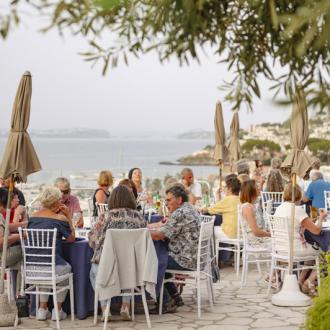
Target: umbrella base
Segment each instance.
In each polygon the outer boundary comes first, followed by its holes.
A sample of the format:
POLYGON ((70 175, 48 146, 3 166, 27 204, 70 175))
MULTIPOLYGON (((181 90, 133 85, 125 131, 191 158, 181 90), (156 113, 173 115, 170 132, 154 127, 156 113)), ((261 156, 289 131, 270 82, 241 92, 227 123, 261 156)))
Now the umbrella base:
POLYGON ((278 306, 298 307, 309 306, 311 303, 311 299, 306 295, 301 292, 299 288, 296 275, 290 274, 292 275, 286 274, 285 276, 283 285, 281 290, 277 293, 272 296, 272 304, 278 306))
POLYGON ((16 304, 10 302, 9 303, 7 294, 2 293, 4 294, 0 294, 0 327, 5 327, 14 326, 17 315, 17 311, 16 304))

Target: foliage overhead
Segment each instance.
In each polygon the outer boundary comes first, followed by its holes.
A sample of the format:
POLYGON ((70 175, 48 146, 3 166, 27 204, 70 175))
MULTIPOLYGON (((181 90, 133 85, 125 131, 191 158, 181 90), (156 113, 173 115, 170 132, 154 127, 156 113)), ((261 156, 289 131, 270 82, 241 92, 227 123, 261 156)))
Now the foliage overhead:
POLYGON ((19 6, 23 3, 27 3, 49 17, 49 24, 44 31, 57 27, 62 34, 65 30, 85 36, 89 43, 90 50, 82 53, 86 61, 94 63, 103 62, 103 75, 111 67, 116 67, 120 60, 128 64, 128 54, 139 56, 152 50, 156 50, 162 62, 174 56, 178 58, 181 64, 188 64, 194 60, 199 61, 200 55, 205 49, 212 49, 219 61, 226 63, 234 78, 223 82, 222 88, 227 91, 226 100, 231 102, 234 109, 239 109, 245 103, 251 110, 253 97, 260 97, 259 79, 263 76, 273 82, 274 98, 282 89, 291 100, 298 83, 304 88, 309 103, 322 109, 330 110, 330 0, 161 0, 12 0, 9 13, 0 14, 0 37, 6 38, 13 24, 19 24, 19 6), (280 66, 283 73, 280 77, 276 75, 280 66))

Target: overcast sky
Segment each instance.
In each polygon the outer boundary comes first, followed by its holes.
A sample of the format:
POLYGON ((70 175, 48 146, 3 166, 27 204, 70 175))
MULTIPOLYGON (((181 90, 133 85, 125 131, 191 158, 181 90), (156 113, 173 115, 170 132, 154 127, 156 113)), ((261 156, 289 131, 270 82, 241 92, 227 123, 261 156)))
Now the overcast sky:
MULTIPOLYGON (((128 67, 122 63, 105 77, 101 76, 101 65, 91 68, 90 63, 84 61, 78 53, 87 50, 87 44, 84 39, 67 35, 63 40, 56 31, 45 34, 37 33, 40 23, 35 19, 26 19, 24 24, 14 31, 5 42, 0 41, 0 129, 8 129, 12 104, 21 75, 27 70, 32 72, 33 87, 30 129, 85 127, 107 129, 111 134, 119 136, 136 135, 143 135, 156 131, 162 134, 169 132, 173 134, 199 128, 213 131, 213 120, 216 101, 223 99, 224 94, 217 89, 223 80, 230 78, 224 65, 216 64, 217 59, 211 55, 202 59, 202 64, 193 63, 188 67, 180 67, 174 57, 171 62, 163 65, 159 63, 157 54, 149 54, 131 62, 128 67)), ((271 94, 263 88, 263 100, 255 102, 253 114, 248 114, 244 108, 240 112, 240 127, 247 128, 250 124, 268 121, 284 121, 290 114, 290 109, 280 109, 271 104, 271 94)), ((226 130, 228 131, 231 118, 230 104, 223 103, 226 130)))

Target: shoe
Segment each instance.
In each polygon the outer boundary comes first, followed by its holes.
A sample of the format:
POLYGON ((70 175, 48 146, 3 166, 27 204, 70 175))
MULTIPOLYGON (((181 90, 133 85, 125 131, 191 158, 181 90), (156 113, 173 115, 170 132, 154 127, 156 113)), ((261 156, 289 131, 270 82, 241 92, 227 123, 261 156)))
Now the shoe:
POLYGON ((48 309, 40 308, 37 311, 36 318, 37 320, 44 321, 50 318, 51 316, 51 314, 49 310, 48 309))
POLYGON ((175 302, 176 306, 177 306, 179 307, 184 305, 184 303, 180 294, 178 294, 173 297, 173 298, 175 302))
MULTIPOLYGON (((63 310, 64 309, 62 309, 58 311, 59 316, 59 320, 63 320, 66 319, 67 315, 63 310)), ((56 321, 55 309, 53 307, 51 318, 52 321, 56 321)))
POLYGON ((306 279, 304 283, 301 285, 301 289, 303 293, 307 294, 312 297, 315 297, 317 294, 316 288, 314 283, 313 283, 308 279, 306 279))
MULTIPOLYGON (((177 306, 174 300, 172 299, 168 300, 170 301, 164 302, 163 301, 162 314, 171 313, 175 313, 177 309, 177 306)), ((152 314, 159 314, 159 305, 157 302, 156 307, 155 307, 149 310, 149 313, 152 314)))
POLYGON ((129 309, 127 305, 122 305, 120 312, 121 318, 124 321, 131 321, 131 318, 129 313, 129 309))

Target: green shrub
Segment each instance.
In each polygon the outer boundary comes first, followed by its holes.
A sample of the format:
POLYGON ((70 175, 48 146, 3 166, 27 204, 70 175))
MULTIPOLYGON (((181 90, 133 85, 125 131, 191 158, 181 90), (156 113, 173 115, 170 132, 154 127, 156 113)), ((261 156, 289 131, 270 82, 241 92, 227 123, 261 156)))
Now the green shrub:
POLYGON ((321 279, 321 285, 318 290, 319 296, 313 299, 313 305, 309 308, 307 312, 306 325, 306 330, 330 330, 330 275, 329 277, 330 271, 330 254, 326 255, 327 267, 327 275, 321 279))

